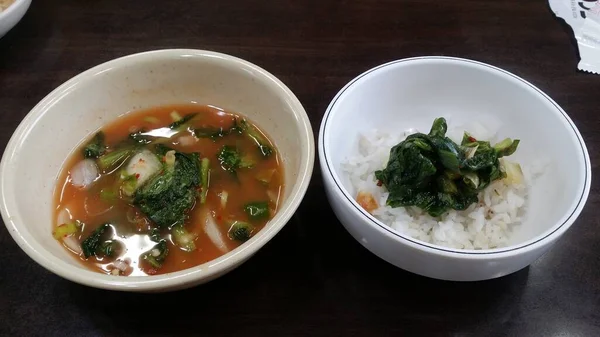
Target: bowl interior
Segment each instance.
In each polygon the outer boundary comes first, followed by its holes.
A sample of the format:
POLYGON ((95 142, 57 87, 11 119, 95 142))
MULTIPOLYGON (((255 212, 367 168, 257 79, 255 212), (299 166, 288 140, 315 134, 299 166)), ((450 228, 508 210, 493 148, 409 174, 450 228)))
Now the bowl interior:
POLYGON ((516 245, 531 241, 556 229, 570 218, 584 198, 587 176, 587 152, 578 132, 570 120, 552 100, 531 85, 511 74, 490 66, 466 60, 443 58, 422 58, 398 61, 376 68, 360 76, 342 90, 329 107, 329 113, 324 122, 324 149, 326 160, 334 175, 355 207, 359 207, 353 198, 357 195, 339 165, 347 156, 356 151, 359 134, 375 129, 387 132, 403 132, 411 128, 427 133, 434 119, 441 116, 447 118, 450 138, 461 137, 464 129, 475 133, 482 127, 497 135, 493 140, 498 141, 506 137, 521 140, 518 150, 511 158, 521 164, 524 170, 537 166, 544 166, 544 174, 536 180, 529 192, 527 214, 524 223, 514 234, 510 243, 516 245))
MULTIPOLYGON (((260 68, 235 58, 215 53, 195 51, 161 51, 130 56, 98 66, 64 84, 35 107, 14 135, 3 160, 4 172, 2 189, 5 199, 6 216, 24 233, 32 238, 33 249, 45 249, 52 263, 67 263, 80 268, 79 263, 54 240, 51 234, 53 194, 57 177, 66 158, 80 145, 83 140, 100 127, 126 112, 160 105, 186 103, 209 104, 242 114, 253 120, 271 137, 280 153, 285 172, 285 188, 280 210, 268 225, 247 243, 266 239, 284 225, 294 211, 303 195, 310 178, 314 154, 312 130, 301 105, 289 90, 273 77, 260 68)), ((217 262, 228 260, 223 257, 217 262)))

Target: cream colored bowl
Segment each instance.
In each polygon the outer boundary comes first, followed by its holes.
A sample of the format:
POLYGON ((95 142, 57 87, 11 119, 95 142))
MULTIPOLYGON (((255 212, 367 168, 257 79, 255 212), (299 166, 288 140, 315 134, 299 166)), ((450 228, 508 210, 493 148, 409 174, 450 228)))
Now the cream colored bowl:
POLYGON ((0 13, 0 38, 4 36, 8 32, 21 20, 29 8, 32 0, 16 0, 10 6, 0 13))
POLYGON ((292 92, 280 81, 268 72, 244 60, 219 53, 197 50, 159 50, 127 56, 99 65, 71 79, 52 92, 33 108, 16 130, 5 151, 0 166, 1 211, 5 225, 16 242, 35 261, 55 274, 75 282, 94 287, 116 290, 141 291, 167 291, 185 288, 212 280, 235 268, 252 256, 284 226, 297 209, 308 187, 314 164, 314 143, 311 125, 304 109, 292 92), (285 190, 280 210, 268 224, 251 239, 236 249, 214 260, 190 269, 163 275, 143 277, 124 277, 105 275, 86 269, 52 237, 53 193, 59 172, 64 162, 86 137, 105 124, 126 112, 155 106, 189 102, 214 105, 246 115, 267 132, 280 152, 285 172, 285 190))

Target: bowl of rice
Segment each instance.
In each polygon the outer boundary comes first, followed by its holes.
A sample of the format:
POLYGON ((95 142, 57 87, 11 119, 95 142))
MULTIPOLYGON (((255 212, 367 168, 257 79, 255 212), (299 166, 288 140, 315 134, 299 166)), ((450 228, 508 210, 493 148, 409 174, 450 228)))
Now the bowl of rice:
POLYGON ((20 21, 27 11, 31 4, 31 0, 0 0, 0 38, 2 37, 16 25, 20 21))
POLYGON ((587 148, 576 126, 563 109, 547 95, 524 79, 494 66, 467 59, 431 56, 397 60, 379 66, 360 74, 339 91, 328 107, 321 124, 318 143, 321 170, 328 199, 337 217, 352 236, 375 255, 404 270, 432 278, 457 281, 473 281, 497 278, 525 268, 549 250, 577 219, 587 200, 591 182, 591 167, 587 148))

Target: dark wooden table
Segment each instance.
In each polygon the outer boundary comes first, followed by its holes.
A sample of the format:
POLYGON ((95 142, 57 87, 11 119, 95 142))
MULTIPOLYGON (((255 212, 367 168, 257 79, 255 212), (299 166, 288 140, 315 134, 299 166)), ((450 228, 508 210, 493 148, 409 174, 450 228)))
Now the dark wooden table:
MULTIPOLYGON (((247 264, 210 284, 175 293, 152 295, 111 292, 84 287, 59 278, 33 262, 17 246, 2 225, 0 229, 0 336, 130 336, 134 335, 305 336, 392 336, 409 335, 432 336, 600 336, 600 184, 594 180, 587 206, 574 226, 549 253, 528 268, 500 279, 473 283, 442 282, 417 276, 393 267, 371 254, 350 237, 334 216, 324 196, 318 165, 308 195, 291 222, 247 264)), ((69 78, 97 64, 127 54, 161 48, 183 47, 213 50, 238 56, 266 68, 289 86, 307 108, 316 136, 324 110, 337 91, 354 76, 372 67, 391 60, 419 55, 449 55, 469 58, 497 65, 530 81, 554 98, 571 115, 587 142, 595 177, 600 173, 600 77, 575 71, 578 57, 571 30, 552 14, 545 0, 528 1, 338 0, 276 1, 255 0, 225 1, 127 1, 35 0, 23 20, 0 41, 0 144, 2 149, 25 114, 50 91, 69 78)))

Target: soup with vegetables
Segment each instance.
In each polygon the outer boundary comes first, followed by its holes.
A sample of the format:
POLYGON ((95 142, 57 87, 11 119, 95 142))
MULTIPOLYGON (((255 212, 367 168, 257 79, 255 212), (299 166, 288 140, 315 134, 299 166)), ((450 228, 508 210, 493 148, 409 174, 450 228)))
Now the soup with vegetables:
POLYGON ((283 174, 277 151, 267 136, 251 121, 239 115, 211 106, 186 105, 161 107, 127 114, 101 129, 82 145, 67 162, 60 176, 55 198, 56 216, 53 236, 90 268, 99 272, 116 275, 153 275, 182 270, 214 259, 238 246, 261 230, 276 212, 283 185, 283 174))

